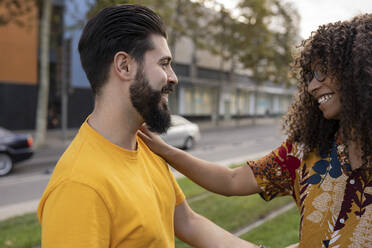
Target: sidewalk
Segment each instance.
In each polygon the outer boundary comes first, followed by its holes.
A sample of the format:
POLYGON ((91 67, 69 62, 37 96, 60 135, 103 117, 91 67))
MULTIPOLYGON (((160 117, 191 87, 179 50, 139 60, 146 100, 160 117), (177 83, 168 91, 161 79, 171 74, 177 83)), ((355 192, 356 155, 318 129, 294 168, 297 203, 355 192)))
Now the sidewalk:
MULTIPOLYGON (((79 128, 73 128, 71 129, 67 129, 64 135, 61 129, 51 129, 47 130, 46 140, 45 144, 41 147, 36 150, 41 150, 57 148, 65 148, 69 145, 73 138, 76 134, 79 128)), ((249 118, 244 119, 235 120, 220 120, 218 125, 210 121, 206 121, 194 122, 198 124, 201 132, 211 130, 229 128, 233 127, 248 126, 253 125, 253 119, 249 118)), ((261 118, 256 118, 256 125, 268 124, 276 122, 281 118, 279 117, 265 117, 261 118)), ((35 137, 35 130, 21 130, 19 131, 14 131, 17 133, 29 134, 33 137, 35 137)))

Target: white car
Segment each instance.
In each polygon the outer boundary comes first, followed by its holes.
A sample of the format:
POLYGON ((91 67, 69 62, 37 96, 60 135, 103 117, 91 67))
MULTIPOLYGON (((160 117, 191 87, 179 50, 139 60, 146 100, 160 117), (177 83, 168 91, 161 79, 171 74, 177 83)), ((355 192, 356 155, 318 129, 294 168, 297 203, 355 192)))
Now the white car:
POLYGON ((186 149, 184 150, 191 149, 200 139, 200 132, 199 128, 197 124, 193 123, 182 117, 177 115, 171 115, 171 126, 166 133, 161 135, 164 141, 169 144, 176 147, 186 149))

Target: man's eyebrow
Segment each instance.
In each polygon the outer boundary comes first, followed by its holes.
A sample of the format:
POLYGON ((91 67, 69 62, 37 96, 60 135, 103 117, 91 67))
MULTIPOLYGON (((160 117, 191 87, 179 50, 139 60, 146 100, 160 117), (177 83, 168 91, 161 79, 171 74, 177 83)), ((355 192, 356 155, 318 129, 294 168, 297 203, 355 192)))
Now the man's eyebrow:
POLYGON ((172 61, 172 57, 168 56, 165 56, 161 58, 160 57, 159 62, 165 62, 170 63, 172 61))

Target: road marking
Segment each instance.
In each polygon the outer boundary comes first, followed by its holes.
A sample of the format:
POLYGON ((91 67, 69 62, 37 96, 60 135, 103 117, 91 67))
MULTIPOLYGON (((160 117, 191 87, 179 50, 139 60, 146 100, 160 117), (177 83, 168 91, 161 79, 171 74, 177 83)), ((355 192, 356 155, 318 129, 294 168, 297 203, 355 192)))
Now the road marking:
POLYGON ((261 219, 241 229, 234 233, 232 233, 236 236, 240 236, 259 226, 265 222, 289 210, 295 206, 295 203, 292 202, 276 210, 275 210, 268 215, 261 219))

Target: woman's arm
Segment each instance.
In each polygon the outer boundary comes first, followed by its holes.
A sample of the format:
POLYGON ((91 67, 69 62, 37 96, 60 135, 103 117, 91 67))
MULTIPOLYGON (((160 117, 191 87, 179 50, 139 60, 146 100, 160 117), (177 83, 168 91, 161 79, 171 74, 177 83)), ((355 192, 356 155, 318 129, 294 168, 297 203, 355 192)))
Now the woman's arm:
POLYGON ((257 184, 256 180, 250 167, 248 166, 243 166, 238 168, 232 169, 210 162, 199 159, 179 149, 173 147, 167 144, 157 135, 149 131, 146 127, 142 126, 138 134, 142 140, 146 143, 151 150, 163 158, 173 167, 196 183, 210 191, 227 196, 238 195, 247 195, 260 192, 261 191, 257 184))

